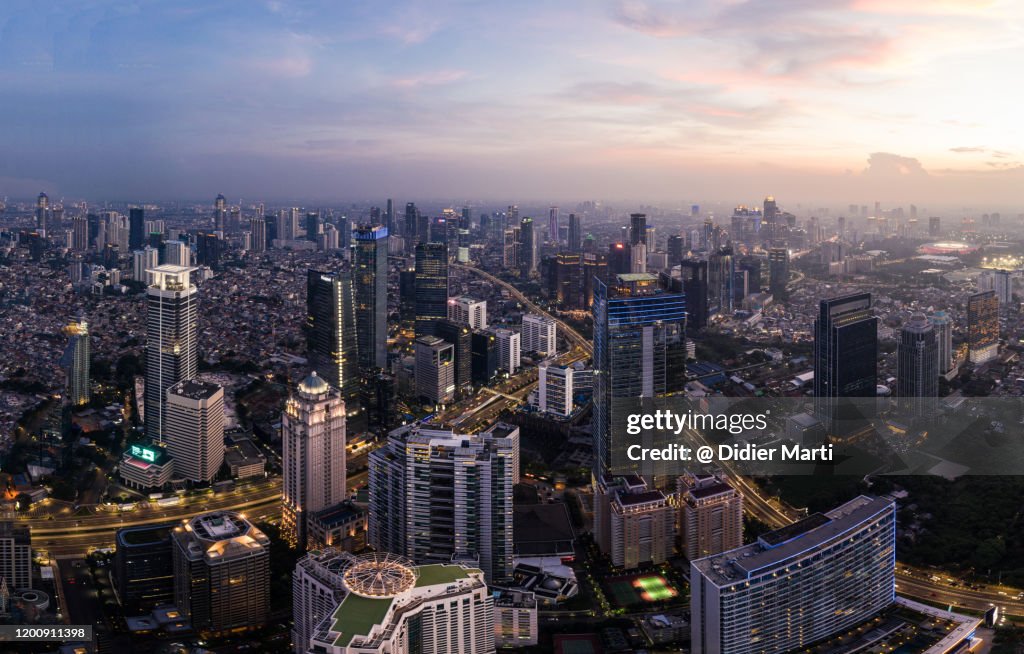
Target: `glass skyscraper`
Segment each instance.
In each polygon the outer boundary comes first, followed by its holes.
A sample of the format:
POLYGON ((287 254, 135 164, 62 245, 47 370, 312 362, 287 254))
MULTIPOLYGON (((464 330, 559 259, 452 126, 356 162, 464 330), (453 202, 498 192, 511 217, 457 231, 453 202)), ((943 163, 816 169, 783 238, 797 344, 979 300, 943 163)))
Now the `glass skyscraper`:
POLYGON ((447 319, 448 281, 448 265, 447 246, 442 243, 419 243, 415 250, 415 336, 433 335, 437 321, 447 319))
POLYGON ((354 277, 359 365, 364 369, 385 368, 387 357, 387 321, 388 229, 383 225, 359 226, 355 231, 354 277))
MULTIPOLYGON (((876 396, 878 346, 877 319, 871 310, 871 293, 859 293, 841 297, 822 300, 819 306, 819 314, 814 323, 814 383, 815 413, 830 432, 837 433, 836 420, 854 420, 868 408, 868 402, 862 401, 859 406, 851 402, 841 402, 846 398, 872 398, 876 396)), ((847 423, 844 428, 853 426, 847 423)))
POLYGON ((149 281, 147 292, 147 337, 144 417, 147 437, 156 443, 162 439, 166 416, 166 390, 173 385, 195 377, 198 370, 197 327, 198 307, 198 291, 189 278, 193 269, 186 266, 164 264, 148 271, 149 281))
POLYGON ((351 274, 347 272, 325 272, 310 269, 307 274, 308 338, 307 345, 309 362, 318 375, 340 391, 350 416, 359 405, 357 401, 359 390, 357 329, 355 319, 355 304, 351 274))

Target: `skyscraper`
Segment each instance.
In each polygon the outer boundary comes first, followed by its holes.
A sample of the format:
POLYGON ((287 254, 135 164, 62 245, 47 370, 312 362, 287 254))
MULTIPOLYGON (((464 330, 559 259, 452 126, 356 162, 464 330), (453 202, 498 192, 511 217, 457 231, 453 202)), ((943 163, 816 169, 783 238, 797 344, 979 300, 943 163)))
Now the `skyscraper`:
POLYGON ((753 654, 759 652, 779 653, 799 650, 847 630, 875 616, 895 600, 895 507, 891 501, 861 496, 826 513, 816 513, 792 525, 760 536, 756 542, 691 562, 691 651, 695 654, 753 654))
POLYGON ((935 330, 937 344, 938 374, 943 375, 947 374, 953 367, 952 326, 952 322, 945 311, 937 311, 930 317, 935 330))
POLYGON ((717 554, 740 547, 743 543, 743 497, 723 479, 715 475, 687 473, 678 479, 677 488, 680 510, 679 518, 681 549, 689 561, 717 554))
POLYGON ((448 282, 448 262, 446 245, 440 243, 421 243, 416 246, 415 271, 416 310, 415 333, 417 337, 432 334, 435 322, 447 318, 448 282))
POLYGON ((326 272, 310 269, 307 274, 307 320, 308 334, 307 347, 309 362, 320 377, 340 392, 349 414, 355 413, 359 389, 357 329, 355 319, 355 304, 351 272, 326 272))
POLYGON ((548 235, 548 240, 550 243, 557 244, 559 243, 559 209, 556 205, 549 208, 548 235))
POLYGON ((532 218, 527 217, 522 219, 520 226, 520 236, 519 240, 520 246, 519 264, 521 276, 528 277, 537 271, 538 257, 538 245, 536 229, 532 218))
POLYGON ((252 252, 263 253, 267 248, 267 239, 266 220, 262 217, 254 217, 250 219, 251 243, 252 252))
POLYGON ((524 314, 522 319, 521 336, 521 342, 522 350, 529 353, 542 353, 549 357, 557 353, 557 325, 555 320, 546 315, 532 314, 524 314))
POLYGON ((389 198, 386 201, 386 207, 384 217, 384 224, 387 229, 389 235, 397 235, 399 231, 395 218, 394 205, 393 199, 389 198))
POLYGON ((621 399, 654 398, 681 389, 685 376, 686 347, 685 343, 686 299, 682 293, 669 290, 654 275, 644 273, 615 276, 609 283, 596 282, 593 310, 594 328, 594 450, 596 475, 605 472, 611 465, 615 434, 620 434, 625 425, 623 409, 615 409, 621 399))
POLYGON ((420 564, 458 560, 477 560, 489 583, 498 584, 511 579, 513 554, 512 487, 518 477, 515 467, 518 456, 519 429, 499 423, 492 432, 476 435, 456 434, 451 431, 406 427, 391 433, 386 446, 371 452, 369 466, 369 542, 376 550, 401 554, 420 564))
POLYGON ((388 229, 382 225, 358 227, 355 231, 354 276, 359 364, 364 369, 385 368, 387 361, 387 333, 388 229))
POLYGON ((122 528, 117 531, 115 540, 116 550, 111 571, 120 601, 129 615, 150 611, 160 605, 172 604, 174 600, 174 582, 171 534, 174 524, 157 524, 122 528))
POLYGON ((292 575, 292 603, 293 626, 291 637, 294 654, 307 654, 314 631, 320 622, 334 611, 348 592, 342 577, 343 572, 354 558, 347 553, 331 547, 312 551, 299 559, 292 575))
POLYGON ((510 375, 514 375, 521 365, 521 334, 505 328, 494 330, 497 345, 498 357, 498 369, 506 372, 510 375))
POLYGON ((283 459, 283 511, 282 524, 285 537, 302 551, 306 548, 308 539, 308 519, 314 513, 333 506, 346 499, 346 407, 339 393, 314 372, 298 384, 296 391, 287 401, 282 416, 281 432, 283 459))
POLYGON ((970 362, 976 364, 982 364, 992 360, 998 355, 999 332, 999 302, 995 291, 991 290, 969 295, 967 309, 969 358, 970 362))
POLYGON ((215 230, 223 232, 226 231, 227 225, 227 218, 226 199, 222 194, 218 194, 215 199, 214 206, 213 222, 215 230))
POLYGON ((570 252, 579 252, 581 247, 583 222, 581 215, 574 213, 570 213, 568 225, 568 240, 567 247, 570 252))
POLYGON ((914 314, 901 330, 898 348, 897 388, 898 402, 905 413, 914 418, 924 418, 932 415, 937 407, 939 363, 937 334, 930 321, 923 314, 914 314))
POLYGON ((764 224, 762 229, 765 242, 771 243, 780 236, 781 228, 779 221, 779 212, 777 204, 773 196, 767 196, 763 203, 762 220, 764 224))
POLYGON ((60 364, 67 370, 67 403, 73 406, 80 406, 88 403, 91 395, 90 386, 90 340, 88 324, 82 317, 70 322, 63 330, 68 339, 67 345, 60 364))
POLYGON ((819 306, 819 314, 814 323, 814 381, 815 413, 830 433, 836 433, 836 420, 853 420, 869 408, 864 401, 859 407, 854 402, 842 402, 847 398, 871 398, 876 396, 878 347, 877 319, 871 310, 871 293, 859 293, 841 297, 822 300, 819 306))
POLYGON ((174 384, 195 377, 198 370, 197 322, 198 316, 198 291, 189 278, 193 269, 186 266, 164 264, 148 271, 147 304, 146 322, 147 326, 145 394, 145 424, 147 437, 154 442, 161 441, 165 427, 166 390, 174 384))
POLYGON ((139 207, 134 207, 129 209, 129 248, 133 250, 141 249, 144 245, 146 240, 144 208, 139 207))
POLYGON ((49 212, 49 199, 46 193, 41 192, 37 198, 36 213, 36 227, 38 231, 45 234, 47 229, 47 220, 49 212))
POLYGON ((775 302, 783 302, 788 299, 787 286, 789 278, 789 254, 787 248, 778 247, 769 249, 769 291, 772 295, 775 302))
POLYGON ((175 476, 194 482, 207 483, 212 481, 219 471, 224 459, 224 389, 216 384, 191 379, 176 383, 167 390, 163 441, 167 452, 175 461, 175 476))
POLYGON ((553 361, 543 361, 538 367, 537 408, 541 413, 548 413, 566 418, 573 412, 574 380, 575 369, 569 366, 555 364, 553 361))
POLYGON ((460 324, 468 325, 473 330, 487 329, 487 305, 485 300, 477 300, 468 296, 457 296, 448 299, 448 319, 460 324))
POLYGON ((642 213, 633 213, 630 215, 629 244, 632 245, 646 243, 646 231, 647 227, 646 220, 646 214, 642 213))
POLYGON ((453 345, 434 335, 419 336, 415 342, 415 384, 417 396, 435 405, 448 403, 454 400, 456 385, 455 351, 453 345))
POLYGON ((667 242, 668 264, 670 269, 675 266, 680 264, 685 254, 685 240, 683 236, 678 234, 669 235, 667 242))
POLYGON ((435 331, 437 336, 453 346, 455 374, 455 388, 460 392, 468 390, 472 384, 472 337, 473 329, 464 323, 451 320, 444 320, 436 322, 435 331))
POLYGON ((32 588, 32 559, 30 526, 9 521, 2 521, 0 525, 0 579, 6 580, 9 590, 27 590, 32 588))
POLYGON ((270 607, 270 539, 238 513, 221 511, 198 515, 184 522, 173 530, 173 566, 175 581, 175 603, 198 632, 219 634, 261 627, 266 621, 270 607))
POLYGON ((471 356, 472 360, 471 375, 473 383, 484 385, 489 384, 496 375, 498 366, 498 355, 496 338, 492 332, 486 331, 474 331, 471 338, 471 356))

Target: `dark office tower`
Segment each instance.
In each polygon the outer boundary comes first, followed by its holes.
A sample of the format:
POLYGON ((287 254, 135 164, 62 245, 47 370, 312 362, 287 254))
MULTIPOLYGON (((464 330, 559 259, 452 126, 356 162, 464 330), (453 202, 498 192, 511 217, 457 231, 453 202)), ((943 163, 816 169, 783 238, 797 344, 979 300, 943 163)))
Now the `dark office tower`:
POLYGON ((603 280, 607 279, 608 274, 608 267, 607 258, 603 255, 591 252, 585 252, 582 257, 581 285, 582 301, 582 308, 586 310, 592 309, 596 280, 603 280))
POLYGON ((402 235, 405 239, 407 249, 411 250, 416 242, 418 219, 419 213, 415 203, 409 202, 405 208, 404 222, 402 235))
POLYGON ((399 231, 395 222, 394 204, 393 199, 389 198, 386 201, 386 205, 384 215, 384 224, 388 231, 389 235, 396 235, 399 231))
POLYGON ((442 242, 442 239, 434 239, 433 231, 431 230, 432 222, 429 215, 424 213, 418 212, 416 218, 416 243, 442 242))
POLYGON ((764 232, 764 240, 769 242, 773 239, 778 238, 780 231, 778 223, 779 221, 779 213, 777 204, 773 196, 767 196, 763 203, 762 221, 763 221, 762 231, 764 232))
POLYGON ((415 321, 416 311, 416 284, 415 286, 416 274, 414 268, 402 269, 399 274, 399 317, 403 330, 407 330, 412 331, 415 321))
POLYGON ((385 368, 387 361, 387 323, 388 229, 382 225, 359 226, 355 231, 354 273, 355 277, 356 318, 358 337, 359 364, 363 369, 385 368))
POLYGON ((685 247, 685 240, 681 235, 675 234, 669 236, 667 242, 668 264, 670 269, 680 263, 684 257, 685 247))
POLYGON ((382 213, 380 208, 376 206, 370 207, 370 224, 380 224, 381 222, 382 213))
POLYGON ((708 297, 708 261, 693 259, 684 259, 681 263, 681 275, 683 282, 684 292, 686 296, 688 313, 687 320, 687 326, 692 331, 699 331, 707 326, 709 316, 708 297))
POLYGON ((929 237, 935 238, 939 236, 941 232, 941 217, 933 216, 929 218, 929 237))
POLYGON ((361 398, 362 404, 366 411, 367 427, 371 433, 382 435, 387 433, 394 428, 394 416, 398 415, 394 411, 396 391, 395 377, 382 371, 378 371, 365 380, 361 389, 361 398))
POLYGON ((143 249, 146 239, 144 209, 137 207, 129 209, 129 248, 133 250, 143 249))
POLYGON ((446 246, 441 243, 421 243, 416 246, 415 265, 415 337, 433 335, 436 322, 447 318, 448 281, 448 259, 446 246))
POLYGON ((198 371, 197 321, 198 317, 198 291, 190 280, 191 267, 176 265, 162 265, 148 271, 146 326, 145 428, 147 437, 154 442, 161 442, 166 424, 166 390, 176 383, 194 378, 198 371))
POLYGON ((75 216, 72 220, 73 244, 73 249, 80 251, 84 251, 88 249, 89 245, 88 234, 88 225, 86 217, 82 216, 75 216))
POLYGON ((785 302, 788 298, 787 286, 789 278, 789 254, 787 248, 776 247, 769 250, 768 258, 769 260, 769 290, 775 302, 785 302))
POLYGON ((226 199, 221 193, 215 198, 213 221, 215 230, 220 231, 226 231, 227 225, 227 218, 226 199))
POLYGON ((164 524, 118 529, 115 540, 116 547, 112 575, 121 602, 129 616, 148 612, 158 606, 172 604, 174 600, 174 581, 171 533, 176 524, 164 524))
POLYGON ((498 361, 498 349, 495 335, 488 331, 474 331, 471 337, 471 379, 474 384, 483 385, 489 384, 494 378, 497 373, 498 361))
POLYGON ((117 243, 107 243, 103 250, 102 255, 103 265, 109 270, 117 268, 119 261, 119 249, 117 243))
POLYGON ((998 297, 994 289, 969 296, 967 309, 969 361, 975 364, 983 364, 996 358, 998 354, 999 330, 999 306, 998 297))
POLYGON ((819 306, 819 314, 814 323, 814 383, 815 411, 819 419, 830 433, 843 435, 846 429, 855 428, 852 424, 838 425, 836 421, 851 421, 864 414, 870 407, 864 401, 859 408, 852 403, 843 403, 846 398, 871 398, 876 396, 878 347, 877 320, 871 309, 871 293, 859 293, 841 297, 822 300, 819 306))
POLYGON ((519 261, 520 273, 522 277, 527 277, 538 271, 538 244, 536 231, 536 227, 532 218, 527 217, 522 219, 520 226, 520 254, 519 261))
POLYGON ((846 219, 843 215, 837 218, 837 226, 836 233, 840 240, 845 239, 846 227, 846 219))
POLYGON ((725 246, 714 251, 709 258, 709 296, 711 313, 731 314, 733 310, 734 287, 735 277, 735 263, 731 247, 725 246))
POLYGON ((631 270, 631 265, 630 248, 623 243, 619 242, 610 244, 607 259, 608 275, 612 277, 616 275, 629 273, 631 270))
POLYGON ((555 257, 554 268, 554 278, 553 297, 559 304, 560 308, 569 309, 582 309, 582 276, 583 272, 582 257, 581 253, 560 253, 555 257))
POLYGON ((305 219, 305 226, 306 240, 317 242, 317 238, 320 231, 321 221, 319 213, 315 212, 307 212, 305 219))
POLYGON ((214 233, 201 233, 197 235, 197 261, 198 265, 204 265, 216 270, 220 268, 221 253, 223 241, 214 233))
POLYGON ((94 245, 99 234, 101 223, 100 217, 96 214, 88 213, 86 217, 88 229, 88 239, 87 248, 94 245))
POLYGON ((630 218, 629 245, 635 245, 645 243, 646 239, 647 226, 646 221, 646 214, 640 213, 631 213, 630 218))
POLYGON ((938 393, 938 341, 936 332, 931 322, 923 314, 916 314, 902 327, 898 348, 897 392, 899 405, 906 414, 914 418, 927 417, 935 413, 938 393))
POLYGON ((437 322, 435 329, 436 336, 440 338, 454 346, 455 372, 455 383, 458 390, 463 393, 469 390, 472 384, 472 359, 471 348, 472 332, 469 326, 445 319, 437 322))
POLYGON ((458 226, 460 230, 469 230, 471 226, 471 214, 469 206, 465 206, 461 209, 461 213, 459 221, 458 226))
POLYGON ((346 402, 346 409, 350 416, 358 405, 359 382, 358 365, 358 347, 352 274, 348 272, 328 272, 309 269, 307 276, 307 347, 309 362, 318 375, 341 392, 342 399, 346 402))
POLYGON ((575 213, 570 213, 568 225, 568 236, 567 247, 570 252, 579 252, 581 247, 582 235, 582 216, 575 213))
POLYGON ((47 225, 47 221, 49 210, 49 197, 42 191, 37 198, 36 217, 36 229, 40 232, 46 233, 47 225))
POLYGON ((593 309, 594 331, 594 444, 595 476, 599 478, 610 469, 617 435, 625 428, 626 409, 622 400, 653 399, 681 389, 686 376, 684 370, 676 369, 678 360, 685 362, 685 344, 686 300, 684 294, 661 287, 658 277, 645 273, 616 275, 607 283, 596 282, 593 309))
POLYGON ((236 234, 239 232, 241 225, 241 212, 239 207, 232 207, 228 210, 227 231, 230 234, 236 234))
POLYGON ((267 225, 265 219, 261 217, 255 217, 250 219, 251 247, 252 251, 260 253, 266 251, 267 239, 267 225))

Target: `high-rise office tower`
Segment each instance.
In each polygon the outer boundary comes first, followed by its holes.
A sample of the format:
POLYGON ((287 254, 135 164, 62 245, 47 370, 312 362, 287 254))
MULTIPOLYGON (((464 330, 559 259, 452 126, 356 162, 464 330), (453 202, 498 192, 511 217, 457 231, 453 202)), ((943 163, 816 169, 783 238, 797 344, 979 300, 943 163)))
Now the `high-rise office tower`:
POLYGON ((684 259, 681 263, 681 273, 687 304, 687 328, 693 331, 698 331, 706 327, 709 319, 708 294, 708 264, 706 260, 690 259, 684 259))
POLYGON ((423 652, 457 652, 471 654, 489 654, 495 651, 494 600, 480 571, 468 566, 453 564, 436 564, 417 566, 403 557, 378 552, 355 558, 340 570, 341 589, 338 594, 343 597, 329 616, 321 621, 305 645, 309 650, 326 654, 353 654, 423 652))
POLYGON ((145 225, 144 209, 140 207, 134 207, 129 209, 129 248, 133 250, 141 249, 144 245, 146 240, 145 225))
POLYGON ((915 418, 927 417, 933 414, 937 408, 938 384, 938 342, 936 332, 928 318, 921 314, 914 314, 902 328, 898 345, 897 368, 897 392, 899 405, 907 414, 915 418))
POLYGON ((171 605, 174 600, 174 582, 171 534, 174 524, 157 524, 123 528, 116 531, 114 561, 111 571, 119 599, 130 616, 150 611, 160 605, 171 605))
POLYGON ((796 651, 845 631, 876 616, 895 600, 895 508, 891 501, 861 496, 824 514, 817 513, 780 530, 761 535, 754 543, 691 562, 691 651, 695 654, 743 654, 796 651))
POLYGON ((551 295, 563 309, 578 309, 583 307, 583 273, 582 256, 579 252, 569 253, 564 252, 556 255, 554 265, 551 295))
POLYGON ((31 535, 29 526, 8 521, 0 522, 0 578, 6 581, 9 590, 27 590, 32 588, 32 566, 31 535))
POLYGON ((609 275, 609 269, 608 258, 595 252, 585 252, 582 256, 581 288, 582 302, 582 308, 588 310, 592 307, 594 295, 595 280, 603 280, 609 275))
POLYGON ((261 627, 266 622, 270 607, 270 539, 238 513, 220 511, 194 516, 172 531, 175 586, 175 603, 198 632, 220 634, 261 627))
POLYGON ((941 217, 933 216, 929 218, 929 237, 934 238, 940 236, 941 232, 941 217))
POLYGON ((46 193, 41 192, 37 198, 36 213, 36 227, 38 231, 45 234, 47 229, 47 220, 49 212, 49 199, 46 193))
POLYGON ((88 224, 86 216, 76 216, 72 218, 72 249, 79 251, 83 251, 88 250, 89 246, 88 233, 88 224))
POLYGON ((456 388, 456 376, 455 353, 453 345, 434 335, 419 336, 415 342, 415 382, 417 396, 425 399, 432 404, 446 404, 453 401, 456 388))
POLYGON ((250 231, 252 235, 251 247, 253 252, 261 253, 266 251, 267 247, 267 228, 266 220, 261 217, 254 217, 250 219, 250 231))
POLYGON ((457 296, 448 299, 448 319, 458 323, 467 325, 474 330, 487 329, 487 322, 486 301, 474 299, 468 296, 457 296))
POLYGON ((192 267, 164 264, 148 271, 147 304, 146 322, 147 326, 145 394, 145 424, 147 437, 154 442, 161 441, 165 428, 166 391, 174 384, 195 377, 198 370, 197 322, 198 318, 198 293, 190 278, 192 267))
POLYGON ((317 242, 319 234, 321 233, 323 226, 319 212, 307 212, 305 219, 305 234, 306 240, 313 242, 317 242))
POLYGON ((496 340, 498 355, 498 370, 507 372, 510 375, 514 375, 521 365, 521 334, 512 330, 503 328, 494 330, 496 340))
POLYGON ((190 481, 204 483, 211 482, 218 473, 224 458, 224 388, 216 384, 191 379, 174 384, 167 391, 163 442, 167 452, 175 461, 175 476, 190 481))
POLYGON ((530 353, 541 353, 549 357, 557 353, 557 324, 554 319, 546 315, 532 314, 524 314, 522 318, 521 335, 521 350, 530 353))
POLYGON ((609 251, 607 257, 607 275, 629 274, 631 271, 631 254, 630 247, 620 241, 609 245, 609 251))
POLYGON ((594 438, 595 470, 598 475, 607 471, 611 464, 615 437, 625 427, 623 409, 616 409, 622 399, 654 398, 682 389, 685 374, 686 346, 685 342, 686 298, 683 293, 673 291, 656 276, 644 273, 615 276, 609 283, 596 282, 593 310, 594 326, 594 438))
POLYGON ((976 364, 983 364, 996 358, 998 354, 999 332, 999 302, 995 291, 991 290, 970 295, 968 299, 967 315, 968 329, 968 353, 970 362, 976 364))
POLYGON ((582 235, 582 216, 575 213, 570 213, 568 225, 568 240, 567 247, 570 252, 579 252, 581 247, 582 235))
POLYGON ((953 367, 952 328, 952 322, 946 311, 937 311, 931 317, 931 321, 936 333, 938 370, 938 374, 943 375, 947 374, 953 367))
POLYGON ((859 293, 820 301, 819 314, 814 323, 814 383, 815 411, 819 419, 830 433, 837 433, 835 420, 852 420, 871 408, 862 400, 859 410, 855 402, 843 402, 847 398, 871 398, 876 396, 878 347, 877 320, 871 309, 871 293, 859 293))
POLYGON ((540 412, 565 417, 572 415, 574 391, 573 380, 575 369, 570 366, 558 365, 551 361, 544 361, 538 366, 537 408, 540 412))
POLYGON ((191 251, 188 243, 178 240, 169 240, 163 245, 164 253, 164 264, 174 266, 183 267, 187 267, 191 266, 191 251))
POLYGON ((685 240, 683 236, 678 234, 669 235, 667 242, 668 264, 670 269, 675 266, 680 264, 685 254, 685 240))
POLYGON ((548 235, 548 240, 550 243, 557 244, 559 243, 559 209, 556 205, 549 208, 548 235))
POLYGON ((295 654, 307 654, 314 631, 324 618, 334 612, 341 600, 347 596, 348 592, 342 577, 344 571, 353 560, 352 554, 333 548, 325 548, 311 551, 297 561, 292 577, 293 628, 291 634, 293 650, 295 654))
POLYGON ((473 329, 463 322, 458 322, 451 320, 443 320, 436 323, 435 330, 437 336, 453 346, 456 389, 461 392, 468 390, 472 384, 472 339, 473 329))
POLYGON ((199 233, 196 236, 197 250, 196 255, 196 263, 201 266, 207 266, 215 270, 220 268, 220 264, 223 242, 216 233, 199 233))
POLYGON ((496 338, 492 332, 484 331, 474 331, 471 337, 471 356, 472 360, 471 371, 471 377, 474 384, 486 385, 490 383, 497 373, 498 365, 498 354, 496 338))
POLYGON ((364 369, 385 368, 387 361, 387 288, 388 266, 387 258, 388 230, 382 225, 358 227, 355 231, 354 276, 359 363, 364 369))
POLYGON ((646 231, 647 227, 646 218, 646 214, 642 213, 630 213, 629 244, 632 245, 646 243, 646 231))
POLYGON ((519 229, 507 229, 502 232, 502 261, 503 267, 507 270, 513 270, 518 268, 520 255, 519 232, 519 229))
POLYGON ((227 225, 227 218, 226 199, 222 194, 218 194, 215 200, 214 204, 213 221, 214 229, 218 231, 225 232, 227 225))
POLYGON ((286 403, 281 426, 283 461, 283 513, 282 524, 285 537, 302 551, 308 543, 308 518, 314 513, 338 504, 347 498, 346 477, 346 406, 339 393, 313 372, 302 381, 286 403))
POLYGON ((733 312, 735 297, 735 261, 731 247, 724 246, 711 253, 708 260, 709 278, 708 276, 710 309, 712 313, 729 315, 733 312))
POLYGON ((520 226, 520 249, 519 264, 521 276, 528 277, 537 271, 538 259, 538 242, 535 225, 532 218, 527 217, 522 219, 520 226))
POLYGON ((307 346, 309 362, 320 377, 339 391, 350 415, 355 412, 359 390, 358 347, 352 274, 347 272, 326 272, 309 269, 307 276, 308 339, 307 346))
POLYGON ((402 330, 412 334, 415 322, 416 294, 416 279, 415 266, 405 263, 399 273, 399 317, 402 330))
POLYGON ((629 255, 630 265, 629 272, 634 273, 643 273, 647 272, 647 257, 648 249, 646 243, 641 242, 630 246, 629 251, 629 255))
POLYGON ((148 246, 133 252, 133 279, 138 282, 145 284, 147 280, 147 271, 151 269, 156 268, 159 264, 159 250, 148 246))
POLYGON ((387 229, 389 235, 397 235, 400 231, 396 223, 393 199, 389 198, 386 201, 386 207, 384 215, 384 224, 387 229))
POLYGON ((787 248, 776 247, 769 250, 768 258, 769 260, 769 291, 772 295, 774 301, 781 302, 786 301, 788 294, 786 289, 789 279, 789 254, 787 248))
POLYGON ((740 547, 743 543, 743 497, 720 476, 688 473, 679 478, 677 484, 681 549, 689 561, 717 554, 740 547))
POLYGON ((777 203, 773 196, 767 196, 764 200, 763 204, 762 219, 763 224, 762 229, 764 240, 769 243, 781 236, 781 227, 779 223, 779 212, 777 203))
POLYGON ((432 334, 436 321, 447 318, 448 282, 448 259, 446 246, 441 243, 420 243, 416 248, 415 266, 416 318, 415 333, 417 337, 432 334))
POLYGON ((386 446, 371 452, 369 466, 369 543, 379 551, 401 554, 420 564, 458 560, 478 561, 489 583, 498 584, 511 579, 513 552, 512 487, 518 478, 517 468, 519 429, 500 423, 490 432, 474 435, 409 426, 391 433, 386 446))
POLYGON ((72 406, 80 406, 88 403, 90 398, 90 340, 88 324, 83 317, 70 322, 63 330, 68 339, 67 345, 61 360, 61 364, 67 371, 67 391, 66 402, 72 406))

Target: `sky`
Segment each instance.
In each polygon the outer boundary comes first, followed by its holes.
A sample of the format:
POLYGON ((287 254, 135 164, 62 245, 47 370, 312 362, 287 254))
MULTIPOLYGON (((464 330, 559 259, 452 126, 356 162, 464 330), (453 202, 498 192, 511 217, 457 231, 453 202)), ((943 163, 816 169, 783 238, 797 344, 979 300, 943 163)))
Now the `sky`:
POLYGON ((4 0, 0 5, 0 196, 30 196, 43 189, 56 197, 122 199, 205 198, 224 192, 231 202, 303 198, 327 200, 475 198, 519 200, 612 199, 683 203, 698 199, 751 203, 769 193, 789 202, 950 204, 967 208, 1017 205, 1024 189, 1021 68, 1024 63, 1024 3, 1014 0, 613 0, 412 2, 207 0, 109 2, 4 0))

